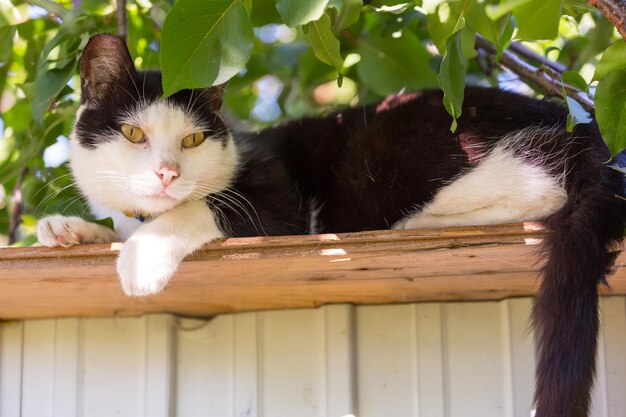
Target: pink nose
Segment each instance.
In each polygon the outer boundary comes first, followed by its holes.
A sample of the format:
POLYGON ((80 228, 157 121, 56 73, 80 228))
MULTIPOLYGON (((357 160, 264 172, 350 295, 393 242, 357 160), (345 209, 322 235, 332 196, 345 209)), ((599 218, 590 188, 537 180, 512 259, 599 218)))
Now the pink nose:
POLYGON ((164 164, 157 170, 155 172, 160 179, 164 187, 169 186, 179 175, 179 169, 178 165, 166 165, 164 164))

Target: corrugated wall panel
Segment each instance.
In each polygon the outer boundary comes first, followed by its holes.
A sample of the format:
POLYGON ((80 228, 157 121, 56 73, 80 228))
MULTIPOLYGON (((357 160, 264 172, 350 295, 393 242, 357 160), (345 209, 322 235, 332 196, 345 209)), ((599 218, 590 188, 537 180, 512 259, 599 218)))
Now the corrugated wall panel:
MULTIPOLYGON (((319 417, 528 417, 532 399, 534 351, 527 318, 533 301, 529 299, 516 299, 499 302, 439 303, 355 307, 340 305, 316 309, 223 315, 210 320, 184 319, 161 314, 139 318, 78 318, 0 323, 0 417, 319 417)), ((626 417, 626 353, 626 297, 608 297, 601 301, 603 328, 599 346, 597 381, 592 409, 593 417, 626 417)))
POLYGON ((0 417, 21 417, 21 412, 22 387, 23 371, 23 344, 24 322, 10 322, 0 323, 0 417))

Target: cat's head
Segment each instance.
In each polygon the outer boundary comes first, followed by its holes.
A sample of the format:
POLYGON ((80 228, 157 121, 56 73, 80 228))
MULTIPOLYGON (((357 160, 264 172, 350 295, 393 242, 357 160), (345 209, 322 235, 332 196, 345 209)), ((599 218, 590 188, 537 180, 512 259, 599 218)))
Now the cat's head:
POLYGON ((93 202, 121 211, 131 211, 157 214, 188 200, 200 198, 228 187, 233 177, 237 164, 235 146, 229 132, 217 113, 221 104, 224 90, 222 86, 181 91, 162 100, 161 74, 157 71, 137 72, 127 47, 121 39, 110 35, 96 35, 89 40, 81 59, 81 103, 72 135, 71 164, 74 176, 82 192, 93 202))

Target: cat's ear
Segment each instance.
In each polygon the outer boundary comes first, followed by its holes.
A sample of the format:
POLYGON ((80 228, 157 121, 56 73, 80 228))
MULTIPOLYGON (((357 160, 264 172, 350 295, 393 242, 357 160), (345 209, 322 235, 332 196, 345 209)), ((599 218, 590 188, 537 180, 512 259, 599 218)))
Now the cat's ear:
POLYGON ((219 85, 205 88, 197 89, 194 91, 198 91, 201 95, 202 104, 208 111, 213 112, 217 112, 220 108, 222 104, 224 94, 226 90, 227 82, 219 85))
POLYGON ((81 60, 81 85, 83 100, 101 99, 114 90, 127 88, 136 79, 137 75, 130 53, 124 41, 116 36, 104 34, 91 36, 83 52, 81 60))

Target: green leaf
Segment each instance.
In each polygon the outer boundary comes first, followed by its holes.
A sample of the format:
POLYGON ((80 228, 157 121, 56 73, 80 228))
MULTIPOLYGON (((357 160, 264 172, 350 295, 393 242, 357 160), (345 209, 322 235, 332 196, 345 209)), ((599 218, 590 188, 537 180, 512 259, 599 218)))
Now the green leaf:
POLYGON ((447 0, 423 0, 422 2, 422 6, 424 9, 428 14, 432 14, 436 12, 439 7, 444 4, 448 3, 447 0))
POLYGON ((199 88, 223 83, 236 74, 244 67, 250 56, 252 50, 253 32, 248 9, 245 2, 241 0, 179 0, 168 15, 163 25, 160 60, 163 78, 163 89, 165 97, 185 88, 199 88))
POLYGON ((112 218, 110 217, 102 219, 97 219, 92 221, 93 223, 101 225, 111 229, 114 230, 114 222, 112 218))
POLYGON ((619 40, 607 49, 598 63, 595 72, 593 79, 596 80, 601 80, 608 74, 614 71, 626 68, 626 42, 619 40))
POLYGON ((594 101, 596 114, 596 119, 603 137, 609 148, 613 156, 626 147, 626 102, 623 97, 626 97, 626 69, 620 69, 611 72, 604 76, 597 86, 596 93, 594 101))
POLYGON ((0 0, 0 27, 11 26, 17 24, 18 19, 16 17, 16 10, 13 4, 8 0, 0 0))
MULTIPOLYGON (((605 51, 613 43, 614 39, 612 35, 615 27, 601 14, 591 14, 594 20, 595 26, 588 31, 584 36, 577 39, 582 39, 584 47, 581 50, 574 54, 574 60, 577 70, 600 53, 605 51)), ((573 38, 570 42, 576 42, 577 38, 573 38)))
MULTIPOLYGON (((406 2, 399 1, 398 3, 394 4, 383 4, 379 5, 371 4, 368 7, 377 12, 390 13, 397 15, 400 15, 404 13, 410 8, 415 7, 415 2, 412 1, 406 2)), ((443 0, 441 1, 447 1, 443 0)))
POLYGON ((584 78, 577 72, 573 71, 567 71, 562 74, 562 81, 572 86, 577 88, 582 91, 587 92, 588 90, 588 84, 584 78))
POLYGON ((275 7, 276 3, 276 0, 254 0, 253 2, 251 15, 250 13, 253 26, 256 27, 262 26, 273 23, 278 23, 282 22, 281 17, 275 7))
POLYGON ((353 24, 358 20, 361 10, 363 7, 363 0, 330 0, 328 6, 328 7, 333 8, 337 11, 336 16, 333 22, 332 29, 334 33, 337 33, 343 29, 353 24))
POLYGON ((568 96, 566 96, 566 102, 569 112, 567 119, 567 131, 572 132, 575 125, 579 124, 583 124, 590 123, 593 119, 591 115, 575 100, 568 96))
POLYGON ((497 48, 496 61, 500 60, 505 49, 508 48, 512 40, 514 32, 514 28, 512 24, 510 19, 507 19, 501 35, 498 40, 497 45, 496 43, 497 48))
POLYGON ((288 26, 293 27, 311 22, 320 19, 330 0, 277 0, 276 7, 283 20, 288 26))
POLYGON ((445 54, 447 40, 454 31, 457 22, 460 16, 456 10, 453 10, 449 3, 443 3, 436 9, 434 13, 428 14, 427 19, 427 24, 429 33, 432 38, 433 42, 441 54, 445 54))
POLYGON ((556 37, 558 33, 558 27, 561 14, 562 0, 531 0, 513 8, 513 14, 519 30, 518 37, 531 40, 552 39, 556 37))
POLYGON ((10 245, 10 247, 26 247, 31 246, 37 243, 39 241, 38 240, 36 235, 29 235, 24 238, 10 245))
POLYGON ((417 37, 409 31, 403 31, 401 36, 397 38, 389 37, 382 37, 373 33, 367 38, 361 39, 358 45, 358 52, 361 56, 361 60, 356 65, 357 71, 362 82, 378 94, 382 96, 400 91, 404 88, 415 90, 422 88, 432 87, 436 85, 436 78, 429 64, 431 57, 417 37))
POLYGON ((496 20, 511 12, 514 8, 519 7, 533 0, 506 0, 496 5, 488 5, 486 8, 486 13, 492 20, 496 20))
POLYGON ((312 48, 317 58, 321 61, 336 68, 339 73, 343 64, 343 60, 340 54, 340 43, 332 32, 331 27, 330 18, 326 13, 318 20, 307 24, 304 28, 304 38, 312 48))
POLYGON ((461 115, 464 96, 465 82, 465 78, 467 73, 468 61, 464 54, 464 39, 468 39, 462 35, 466 29, 464 28, 455 32, 448 40, 446 48, 446 52, 441 63, 439 74, 439 84, 444 93, 444 97, 443 102, 446 109, 453 119, 450 131, 454 132, 457 126, 456 119, 461 115))
POLYGON ((2 115, 6 126, 10 126, 14 132, 26 132, 30 128, 32 117, 32 107, 28 101, 24 99, 25 100, 19 100, 9 109, 2 115))
POLYGON ((487 1, 483 0, 469 0, 465 10, 464 17, 468 26, 469 27, 478 32, 484 37, 492 43, 497 44, 500 36, 499 24, 487 16, 485 8, 487 1))
POLYGON ((52 100, 58 95, 74 73, 76 66, 76 62, 72 62, 62 68, 57 68, 48 70, 39 74, 35 82, 35 96, 32 105, 34 121, 41 123, 45 112, 50 105, 52 100))
POLYGON ((16 30, 16 28, 12 26, 4 26, 0 28, 0 62, 6 62, 10 59, 12 54, 13 40, 16 30))

